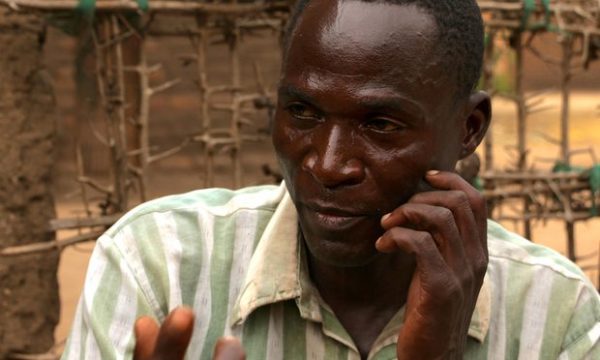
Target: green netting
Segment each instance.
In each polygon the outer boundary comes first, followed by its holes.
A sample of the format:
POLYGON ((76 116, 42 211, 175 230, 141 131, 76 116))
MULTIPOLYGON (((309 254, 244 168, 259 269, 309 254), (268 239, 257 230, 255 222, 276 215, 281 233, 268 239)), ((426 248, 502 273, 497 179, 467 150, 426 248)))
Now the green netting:
POLYGON ((79 0, 79 4, 77 10, 81 13, 86 17, 92 17, 95 9, 95 6, 96 0, 79 0))
POLYGON ((585 170, 585 168, 581 167, 574 166, 558 161, 558 163, 557 161, 552 169, 553 174, 554 173, 567 172, 571 172, 575 171, 577 172, 581 172, 585 170))
POLYGON ((596 203, 596 197, 600 195, 600 165, 594 165, 590 170, 590 185, 592 192, 592 207, 591 212, 593 216, 600 216, 600 210, 596 203))
MULTIPOLYGON (((79 0, 78 11, 82 13, 84 16, 88 17, 92 17, 94 13, 96 4, 96 0, 79 0)), ((139 7, 142 11, 147 11, 149 7, 149 0, 137 0, 137 3, 139 7)))
POLYGON ((551 22, 550 0, 541 0, 542 5, 544 9, 544 19, 542 22, 538 22, 530 23, 530 19, 532 15, 536 9, 536 4, 538 0, 524 0, 523 16, 522 18, 521 25, 522 29, 537 31, 537 30, 556 31, 557 29, 551 22))
MULTIPOLYGON (((145 12, 148 10, 149 6, 149 0, 138 0, 137 2, 140 9, 145 12)), ((545 0, 548 1, 550 0, 545 0)))
POLYGON ((480 192, 484 190, 483 182, 481 178, 482 177, 476 176, 472 181, 471 185, 480 192))
MULTIPOLYGON (((59 29, 69 35, 74 36, 79 36, 84 31, 88 29, 91 25, 93 23, 97 0, 79 0, 79 3, 75 11, 57 11, 46 15, 47 22, 52 26, 59 29)), ((123 15, 130 23, 134 27, 138 28, 140 19, 137 12, 128 12, 123 15)), ((140 10, 147 12, 149 8, 149 0, 136 0, 140 10)))
POLYGON ((600 195, 600 165, 595 165, 589 169, 569 165, 562 162, 557 162, 551 171, 555 173, 560 172, 570 172, 574 171, 579 172, 589 172, 589 182, 590 188, 592 192, 592 204, 590 212, 593 216, 600 216, 600 209, 596 202, 596 197, 600 195))

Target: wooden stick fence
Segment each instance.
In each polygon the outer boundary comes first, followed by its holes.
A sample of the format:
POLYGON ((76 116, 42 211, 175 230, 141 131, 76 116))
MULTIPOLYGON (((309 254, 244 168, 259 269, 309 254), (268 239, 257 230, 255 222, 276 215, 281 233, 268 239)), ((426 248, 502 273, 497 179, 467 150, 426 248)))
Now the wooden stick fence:
MULTIPOLYGON (((489 41, 493 41, 498 33, 505 33, 515 54, 514 79, 515 88, 511 94, 498 94, 490 85, 489 74, 484 86, 494 94, 501 95, 515 103, 517 110, 517 142, 513 173, 505 174, 493 171, 493 140, 489 136, 486 140, 486 174, 482 177, 485 183, 485 193, 491 208, 496 210, 493 217, 498 220, 511 220, 523 222, 525 237, 532 239, 532 221, 539 220, 559 219, 564 221, 567 235, 568 255, 572 260, 577 261, 575 245, 575 222, 589 220, 597 204, 598 195, 591 191, 589 180, 582 179, 579 174, 572 174, 570 179, 559 179, 550 171, 535 175, 531 173, 527 133, 527 121, 532 114, 550 109, 543 102, 543 93, 528 95, 523 86, 524 72, 523 56, 525 51, 529 51, 541 60, 558 68, 560 75, 561 108, 560 113, 560 139, 556 140, 546 135, 543 137, 560 147, 560 157, 553 161, 567 168, 571 166, 571 156, 580 151, 570 149, 569 136, 569 126, 571 82, 574 68, 587 65, 592 59, 592 52, 600 39, 600 1, 553 0, 548 8, 536 0, 533 7, 527 5, 527 1, 479 1, 490 37, 489 41), (536 49, 532 44, 535 37, 542 32, 554 32, 562 50, 561 57, 556 59, 549 57, 536 49), (503 207, 519 209, 517 215, 504 215, 503 207), (506 181, 505 176, 511 177, 511 181, 506 181)), ((494 45, 488 44, 486 59, 493 59, 494 45)))
MULTIPOLYGON (((278 37, 282 33, 292 1, 258 1, 251 3, 153 0, 144 16, 136 0, 97 0, 93 34, 96 63, 95 75, 106 131, 94 131, 96 138, 107 148, 110 158, 110 181, 105 183, 88 175, 85 170, 85 156, 80 140, 76 145, 77 180, 85 213, 85 218, 53 220, 47 231, 80 230, 79 234, 62 240, 0 249, 0 257, 10 257, 47 251, 60 251, 66 247, 95 239, 130 207, 133 191, 137 190, 141 202, 147 199, 148 169, 151 164, 174 155, 193 144, 201 144, 204 167, 204 185, 208 187, 215 183, 215 158, 224 154, 230 158, 234 186, 240 186, 243 178, 241 156, 246 143, 266 140, 263 133, 243 131, 243 127, 253 126, 252 116, 258 113, 269 116, 272 112, 275 95, 263 81, 260 66, 255 66, 257 89, 250 91, 242 87, 240 76, 241 34, 252 29, 273 29, 278 37), (157 152, 150 142, 151 104, 153 96, 177 86, 182 80, 174 78, 159 85, 151 85, 151 74, 161 69, 161 65, 148 63, 147 39, 152 36, 174 36, 187 37, 192 45, 192 54, 184 59, 195 64, 199 104, 198 120, 201 131, 183 138, 173 148, 157 152), (216 36, 229 40, 229 83, 209 84, 207 73, 207 57, 216 36), (195 17, 197 24, 174 28, 154 26, 153 17, 166 12, 195 17), (134 65, 126 64, 123 48, 125 40, 136 38, 140 43, 139 62, 134 65), (138 94, 126 93, 125 76, 130 73, 138 74, 138 94), (139 100, 139 117, 129 119, 126 109, 134 96, 139 100), (135 27, 124 18, 123 13, 139 13, 145 24, 135 27), (92 211, 91 191, 101 194, 100 213, 92 211), (228 121, 219 124, 212 115, 215 110, 227 112, 228 121), (230 99, 217 104, 216 97, 230 99), (132 127, 133 137, 127 136, 132 127)), ((494 170, 494 143, 491 136, 486 139, 485 150, 484 194, 497 219, 525 223, 525 236, 531 236, 531 221, 564 220, 568 235, 568 256, 576 261, 574 223, 592 218, 592 209, 600 203, 600 194, 591 191, 588 174, 580 172, 557 173, 533 171, 528 157, 527 118, 533 113, 546 110, 540 95, 532 96, 523 88, 523 52, 528 51, 550 64, 558 64, 561 74, 561 139, 553 141, 560 145, 561 162, 569 166, 573 154, 579 151, 569 147, 569 105, 570 83, 574 66, 582 67, 594 59, 593 52, 600 36, 600 0, 552 0, 548 9, 537 2, 534 8, 527 8, 524 1, 479 1, 485 20, 488 36, 483 86, 494 95, 507 97, 517 105, 518 139, 514 168, 503 172, 494 170), (507 34, 512 41, 517 60, 514 72, 515 92, 501 95, 494 87, 494 57, 499 39, 507 34), (531 45, 534 37, 542 31, 554 31, 563 49, 561 59, 549 59, 531 45), (542 27, 531 24, 542 21, 542 27), (507 210, 517 209, 516 214, 507 210)), ((79 0, 0 0, 0 4, 18 10, 51 12, 78 9, 79 0)), ((29 355, 14 354, 13 358, 28 359, 55 359, 52 354, 29 355)))

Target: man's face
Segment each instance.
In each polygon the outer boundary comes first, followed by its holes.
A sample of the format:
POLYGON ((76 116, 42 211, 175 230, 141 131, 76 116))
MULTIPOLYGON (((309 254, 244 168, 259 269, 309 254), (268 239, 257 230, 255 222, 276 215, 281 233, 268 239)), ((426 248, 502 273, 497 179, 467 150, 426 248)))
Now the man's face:
POLYGON ((305 10, 290 41, 279 89, 279 99, 273 130, 273 140, 287 186, 298 211, 300 226, 311 255, 320 261, 336 266, 354 266, 366 264, 378 256, 373 244, 383 232, 379 218, 408 200, 414 193, 428 189, 423 179, 429 169, 449 170, 453 168, 461 150, 461 130, 458 107, 454 100, 455 85, 434 50, 437 38, 435 21, 429 14, 417 7, 353 1, 324 1, 314 0, 305 10))

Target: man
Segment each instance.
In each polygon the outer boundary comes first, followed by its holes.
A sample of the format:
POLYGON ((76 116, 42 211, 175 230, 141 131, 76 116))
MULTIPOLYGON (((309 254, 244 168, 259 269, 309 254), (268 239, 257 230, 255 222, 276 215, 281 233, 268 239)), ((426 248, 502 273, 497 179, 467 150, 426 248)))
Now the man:
POLYGON ((286 43, 276 116, 273 126, 273 141, 285 180, 281 187, 258 187, 232 191, 211 189, 153 201, 133 210, 99 239, 64 358, 120 358, 157 359, 210 358, 219 338, 229 336, 217 344, 216 358, 240 359, 244 350, 248 359, 462 359, 557 359, 600 358, 600 302, 594 288, 574 265, 552 251, 528 242, 487 220, 484 201, 477 191, 452 171, 458 160, 472 154, 487 130, 491 111, 488 95, 473 91, 481 66, 483 33, 480 14, 473 0, 317 0, 300 2, 292 18, 286 43))

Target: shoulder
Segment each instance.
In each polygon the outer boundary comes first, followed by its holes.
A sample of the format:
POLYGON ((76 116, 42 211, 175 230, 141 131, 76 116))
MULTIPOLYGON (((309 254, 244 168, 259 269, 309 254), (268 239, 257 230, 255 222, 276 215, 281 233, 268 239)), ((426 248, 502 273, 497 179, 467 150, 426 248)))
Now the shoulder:
POLYGON ((588 282, 588 280, 579 267, 556 251, 545 246, 530 241, 506 229, 494 221, 488 220, 488 246, 490 259, 490 263, 502 263, 508 266, 518 266, 521 270, 526 269, 533 271, 546 269, 558 276, 578 281, 588 282))
POLYGON ((600 298, 595 288, 579 267, 557 252, 544 246, 529 241, 520 236, 509 231, 493 221, 488 222, 488 234, 489 261, 487 277, 491 284, 491 320, 490 331, 503 340, 501 348, 517 350, 532 356, 527 358, 540 358, 536 354, 546 354, 550 358, 557 358, 560 353, 568 351, 578 343, 580 348, 584 341, 587 351, 594 347, 600 335, 600 298))
POLYGON ((281 187, 270 185, 264 185, 233 190, 218 188, 203 189, 181 194, 167 196, 144 203, 132 209, 114 224, 106 233, 109 237, 114 237, 128 227, 137 227, 148 221, 152 221, 162 217, 184 216, 209 217, 230 217, 243 210, 265 212, 273 212, 277 206, 283 195, 281 187))
POLYGON ((255 244, 285 193, 285 188, 274 186, 256 186, 234 191, 216 188, 193 191, 188 193, 164 197, 141 204, 127 213, 98 240, 97 248, 108 249, 114 254, 112 262, 120 271, 131 273, 136 285, 159 318, 166 315, 170 308, 184 304, 194 304, 195 292, 191 291, 201 284, 210 284, 201 274, 217 274, 212 268, 229 269, 236 253, 232 250, 237 246, 241 248, 244 256, 251 256, 255 248, 255 244))

